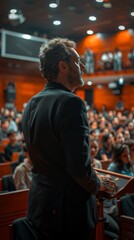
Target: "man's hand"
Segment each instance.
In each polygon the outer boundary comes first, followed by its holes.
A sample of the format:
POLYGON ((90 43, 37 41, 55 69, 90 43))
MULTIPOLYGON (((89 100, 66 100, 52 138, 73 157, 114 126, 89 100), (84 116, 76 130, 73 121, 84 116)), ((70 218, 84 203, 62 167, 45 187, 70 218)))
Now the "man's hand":
POLYGON ((117 186, 111 177, 106 175, 106 176, 99 174, 97 174, 102 184, 101 189, 100 187, 100 191, 104 191, 112 195, 115 194, 116 190, 117 190, 117 186))

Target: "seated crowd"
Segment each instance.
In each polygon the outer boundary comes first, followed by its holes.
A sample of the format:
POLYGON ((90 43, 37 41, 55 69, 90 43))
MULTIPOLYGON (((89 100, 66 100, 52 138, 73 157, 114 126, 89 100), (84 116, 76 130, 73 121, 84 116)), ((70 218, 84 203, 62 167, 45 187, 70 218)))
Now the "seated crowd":
MULTIPOLYGON (((123 173, 129 175, 134 175, 133 171, 134 159, 134 108, 129 111, 123 110, 125 111, 113 110, 107 111, 104 109, 100 112, 95 109, 91 107, 92 108, 87 108, 87 114, 89 122, 90 133, 91 155, 91 159, 93 154, 95 159, 98 161, 98 164, 92 163, 100 167, 101 161, 110 160, 111 162, 108 168, 109 170, 118 172, 123 173), (98 149, 95 156, 93 152, 92 145, 98 149), (122 153, 122 161, 119 156, 122 153)), ((24 158, 24 151, 23 147, 25 143, 24 137, 23 136, 21 123, 23 112, 17 112, 14 110, 10 111, 3 107, 0 111, 0 162, 12 161, 13 152, 19 152, 19 161, 22 162, 24 158)))
MULTIPOLYGON (((131 109, 131 111, 118 111, 114 110, 106 111, 106 110, 99 112, 93 108, 87 108, 87 114, 89 122, 90 132, 90 153, 92 162, 92 166, 96 168, 103 168, 102 162, 109 161, 107 169, 114 172, 124 174, 130 176, 134 176, 134 108, 131 109)), ((12 156, 13 152, 19 152, 18 160, 15 168, 13 172, 13 178, 16 191, 17 190, 29 188, 32 176, 32 164, 28 154, 24 139, 22 132, 21 122, 23 111, 21 112, 9 111, 8 109, 2 108, 0 112, 0 146, 1 148, 3 141, 7 140, 2 150, 0 147, 0 163, 7 162, 12 162, 12 156)), ((105 235, 110 237, 110 239, 118 239, 119 232, 117 207, 116 198, 111 200, 104 200, 104 229, 105 235)))

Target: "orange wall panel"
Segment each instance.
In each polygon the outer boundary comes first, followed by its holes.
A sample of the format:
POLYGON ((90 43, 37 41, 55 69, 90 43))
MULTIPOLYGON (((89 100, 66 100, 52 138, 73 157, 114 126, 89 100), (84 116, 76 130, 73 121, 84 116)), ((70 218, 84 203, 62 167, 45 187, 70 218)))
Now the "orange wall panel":
POLYGON ((83 100, 85 100, 85 90, 83 89, 79 90, 77 90, 75 91, 76 95, 77 95, 83 100))
MULTIPOLYGON (((103 88, 99 88, 95 87, 94 88, 93 92, 94 90, 93 98, 94 106, 99 110, 103 109, 102 108, 102 105, 105 105, 107 109, 113 109, 115 107, 116 103, 119 99, 119 95, 115 95, 111 92, 113 91, 109 89, 108 88, 107 86, 103 86, 103 88)), ((125 85, 123 88, 122 95, 122 99, 124 103, 126 109, 130 110, 133 105, 134 108, 134 85, 125 85)))
POLYGON ((3 107, 5 104, 4 94, 4 90, 7 86, 9 82, 14 82, 16 89, 16 98, 14 103, 18 110, 22 110, 23 106, 24 103, 28 102, 31 97, 43 88, 45 83, 42 79, 41 77, 22 76, 10 75, 12 76, 6 75, 1 75, 0 78, 1 78, 0 85, 0 107, 3 107))

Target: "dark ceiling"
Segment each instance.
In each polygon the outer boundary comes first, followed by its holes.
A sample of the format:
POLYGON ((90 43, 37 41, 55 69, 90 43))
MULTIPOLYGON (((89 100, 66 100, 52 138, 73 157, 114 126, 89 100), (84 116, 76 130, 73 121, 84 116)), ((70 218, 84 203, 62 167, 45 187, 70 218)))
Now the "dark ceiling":
POLYGON ((46 34, 48 38, 59 36, 67 37, 71 38, 75 40, 79 40, 86 36, 86 31, 90 29, 97 33, 116 31, 118 31, 118 25, 125 25, 126 29, 130 28, 134 28, 134 18, 130 14, 134 9, 134 0, 104 0, 106 3, 110 1, 113 7, 109 8, 105 8, 103 4, 98 3, 94 0, 59 0, 59 4, 58 8, 54 9, 49 8, 49 0, 1 0, 0 15, 0 28, 2 28, 16 32, 27 33, 32 34, 36 34, 41 37, 46 34), (8 13, 11 8, 16 8, 22 11, 23 14, 26 19, 23 24, 16 25, 11 23, 8 19, 8 13), (88 17, 94 14, 97 18, 97 22, 93 22, 89 21, 88 17), (55 27, 52 22, 56 19, 61 20, 61 25, 55 27))

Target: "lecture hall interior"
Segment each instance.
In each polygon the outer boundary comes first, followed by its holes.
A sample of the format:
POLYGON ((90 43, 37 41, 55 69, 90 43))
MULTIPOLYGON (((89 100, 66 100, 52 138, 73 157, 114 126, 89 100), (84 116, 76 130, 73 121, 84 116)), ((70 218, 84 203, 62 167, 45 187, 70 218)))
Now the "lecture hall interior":
POLYGON ((24 164, 31 166, 28 161, 29 157, 22 128, 22 124, 23 114, 29 100, 35 95, 43 89, 47 82, 41 75, 39 67, 39 51, 42 44, 47 45, 51 39, 58 37, 64 38, 68 38, 76 43, 76 50, 79 54, 81 63, 85 66, 82 75, 84 84, 74 90, 74 94, 84 101, 89 129, 89 137, 91 165, 96 173, 107 177, 116 183, 116 189, 114 192, 106 191, 99 191, 96 195, 96 203, 98 215, 98 220, 93 233, 92 240, 134 240, 134 123, 134 0, 37 0, 1 0, 0 17, 0 240, 32 240, 36 239, 41 240, 35 236, 34 228, 29 222, 25 222, 28 206, 28 197, 32 173, 32 167, 28 167, 26 176, 22 184, 17 173, 18 167, 24 164))

